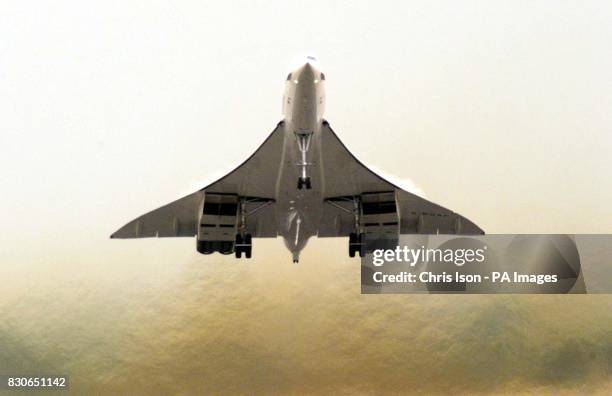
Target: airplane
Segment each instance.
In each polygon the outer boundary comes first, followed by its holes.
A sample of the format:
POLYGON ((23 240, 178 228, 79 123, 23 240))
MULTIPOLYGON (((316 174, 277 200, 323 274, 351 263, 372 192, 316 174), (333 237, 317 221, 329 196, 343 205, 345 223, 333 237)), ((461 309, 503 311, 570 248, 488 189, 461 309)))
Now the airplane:
POLYGON ((379 176, 359 161, 345 146, 324 118, 326 76, 318 69, 316 60, 309 56, 301 66, 287 75, 283 100, 283 118, 259 148, 245 161, 230 173, 200 190, 136 218, 112 234, 110 238, 195 237, 197 252, 204 254, 235 254, 235 258, 251 258, 253 239, 282 237, 296 264, 309 238, 349 237, 348 250, 350 257, 363 256, 377 248, 395 248, 400 234, 458 234, 473 235, 484 234, 483 230, 465 217, 407 191, 379 176))

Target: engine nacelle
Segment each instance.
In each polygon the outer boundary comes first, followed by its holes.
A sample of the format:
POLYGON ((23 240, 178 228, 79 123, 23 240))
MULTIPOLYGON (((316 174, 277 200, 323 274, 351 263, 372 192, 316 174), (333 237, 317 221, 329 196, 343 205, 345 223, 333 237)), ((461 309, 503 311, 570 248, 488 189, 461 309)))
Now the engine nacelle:
POLYGON ((399 220, 401 218, 394 191, 387 192, 365 193, 361 195, 360 217, 363 234, 360 235, 360 242, 364 245, 363 249, 367 252, 371 252, 377 249, 392 249, 397 246, 400 229, 399 220))
POLYGON ((203 254, 210 254, 214 252, 219 252, 223 254, 230 254, 234 252, 239 216, 239 198, 237 194, 207 193, 204 196, 202 208, 200 212, 197 230, 197 251, 203 254))

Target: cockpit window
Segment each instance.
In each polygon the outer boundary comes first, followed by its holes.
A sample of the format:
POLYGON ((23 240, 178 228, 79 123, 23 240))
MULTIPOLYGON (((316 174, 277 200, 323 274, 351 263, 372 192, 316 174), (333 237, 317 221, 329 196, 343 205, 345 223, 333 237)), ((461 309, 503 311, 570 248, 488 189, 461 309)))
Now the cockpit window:
POLYGON ((320 75, 320 79, 323 80, 325 80, 325 76, 322 72, 320 75))
POLYGON ((292 76, 292 73, 289 73, 287 77, 287 81, 291 80, 292 76))

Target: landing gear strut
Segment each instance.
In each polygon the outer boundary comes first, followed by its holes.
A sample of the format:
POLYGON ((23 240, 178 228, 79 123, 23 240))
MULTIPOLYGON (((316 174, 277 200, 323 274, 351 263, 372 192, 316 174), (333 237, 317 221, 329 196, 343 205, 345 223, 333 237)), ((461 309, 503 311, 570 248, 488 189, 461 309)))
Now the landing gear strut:
POLYGON ((349 256, 354 258, 357 252, 360 257, 364 257, 366 252, 366 242, 365 233, 361 232, 363 230, 362 225, 361 212, 362 214, 361 201, 360 196, 353 196, 351 197, 343 197, 328 199, 324 201, 339 209, 352 215, 354 219, 354 232, 349 234, 349 256), (340 203, 352 203, 352 208, 350 209, 345 207, 340 203))
POLYGON ((235 258, 241 258, 243 252, 246 258, 251 258, 252 252, 252 238, 251 234, 246 233, 246 216, 247 218, 246 205, 247 201, 245 198, 241 198, 239 204, 239 231, 235 238, 235 258))
POLYGON ((297 188, 301 190, 305 187, 307 189, 312 189, 310 177, 307 174, 307 167, 310 165, 307 161, 306 155, 309 149, 312 135, 312 131, 302 131, 298 132, 294 132, 297 140, 298 148, 301 154, 300 162, 296 164, 300 169, 300 176, 298 179, 297 188))

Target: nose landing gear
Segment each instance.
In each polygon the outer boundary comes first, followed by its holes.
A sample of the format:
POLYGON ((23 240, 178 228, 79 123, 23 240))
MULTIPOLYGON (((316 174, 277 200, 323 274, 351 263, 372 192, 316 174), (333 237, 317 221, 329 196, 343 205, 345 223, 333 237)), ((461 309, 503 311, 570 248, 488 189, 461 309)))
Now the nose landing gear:
POLYGON ((310 189, 312 188, 311 181, 309 176, 305 176, 307 177, 299 177, 298 179, 297 188, 301 190, 302 189, 305 187, 306 189, 310 189))
POLYGON ((297 188, 301 190, 305 187, 307 189, 311 189, 312 187, 310 178, 307 174, 307 167, 313 164, 307 163, 307 158, 306 156, 310 146, 312 134, 312 131, 298 131, 300 132, 295 132, 295 134, 299 150, 301 155, 300 162, 296 164, 300 169, 300 176, 297 183, 297 188))

